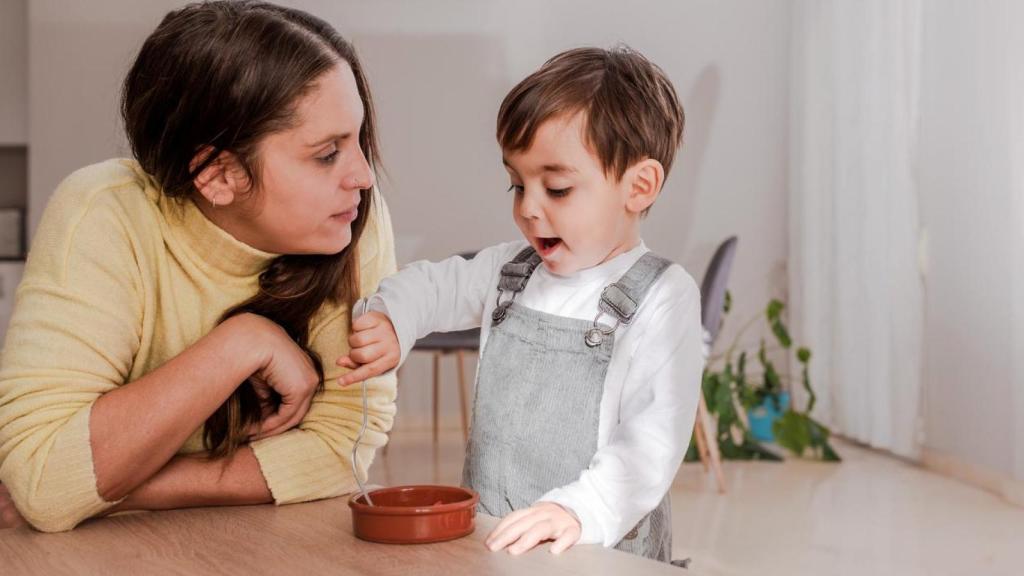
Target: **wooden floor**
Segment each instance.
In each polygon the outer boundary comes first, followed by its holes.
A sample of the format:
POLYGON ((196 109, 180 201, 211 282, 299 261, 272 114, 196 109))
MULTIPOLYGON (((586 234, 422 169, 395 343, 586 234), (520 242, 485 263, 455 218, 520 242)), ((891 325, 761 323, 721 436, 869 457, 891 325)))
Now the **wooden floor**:
MULTIPOLYGON (((698 464, 686 464, 681 468, 672 489, 675 558, 692 557, 691 573, 706 575, 774 574, 887 575, 1024 575, 1024 511, 990 494, 879 453, 847 444, 837 445, 845 461, 837 465, 798 461, 783 463, 724 463, 730 492, 720 496, 698 464)), ((459 430, 444 431, 436 450, 429 432, 395 430, 387 456, 379 456, 371 470, 371 481, 378 484, 459 483, 464 449, 459 430)))

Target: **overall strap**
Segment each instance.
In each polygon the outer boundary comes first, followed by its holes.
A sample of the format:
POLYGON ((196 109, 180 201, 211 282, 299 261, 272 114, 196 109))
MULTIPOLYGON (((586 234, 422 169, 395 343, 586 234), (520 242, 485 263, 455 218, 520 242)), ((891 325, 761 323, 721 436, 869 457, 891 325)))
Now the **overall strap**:
POLYGON ((492 314, 492 320, 494 325, 500 324, 504 319, 508 308, 520 292, 525 289, 526 284, 537 266, 541 263, 541 259, 532 246, 528 246, 519 252, 513 259, 502 266, 498 289, 496 306, 492 314), (506 291, 511 293, 512 297, 502 303, 501 297, 506 291))
POLYGON ((586 343, 591 346, 599 345, 604 337, 614 332, 619 324, 629 325, 651 287, 673 262, 647 251, 618 281, 604 287, 599 303, 599 311, 592 328, 587 332, 586 343), (615 327, 607 327, 597 322, 604 313, 616 319, 615 327))
POLYGON ((498 287, 499 291, 507 291, 515 293, 520 292, 524 289, 530 277, 536 268, 541 262, 541 258, 530 245, 518 253, 513 259, 502 266, 500 279, 498 287))

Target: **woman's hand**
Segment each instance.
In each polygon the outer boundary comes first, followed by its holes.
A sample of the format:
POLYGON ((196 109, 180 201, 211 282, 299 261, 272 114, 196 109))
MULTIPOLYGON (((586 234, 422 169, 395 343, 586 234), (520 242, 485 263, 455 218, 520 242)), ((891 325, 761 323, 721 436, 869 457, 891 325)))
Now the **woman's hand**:
POLYGON ((26 523, 24 519, 16 508, 10 496, 8 489, 2 484, 0 484, 0 529, 13 528, 26 523))
POLYGON ((263 407, 263 419, 252 431, 252 441, 276 435, 296 426, 307 413, 320 383, 320 378, 309 355, 292 340, 283 328, 264 317, 252 314, 242 314, 239 328, 252 331, 259 335, 261 363, 249 379, 263 407))
POLYGON ((575 515, 558 504, 551 502, 541 502, 534 506, 513 512, 505 517, 487 538, 485 543, 492 552, 506 548, 510 554, 517 555, 527 552, 539 544, 550 540, 554 541, 550 549, 551 553, 558 554, 569 548, 577 542, 581 535, 581 526, 575 515))
POLYGON ((350 351, 348 355, 337 360, 337 365, 354 370, 339 378, 339 385, 347 386, 384 373, 398 365, 401 352, 396 332, 388 316, 379 312, 369 312, 355 319, 352 325, 352 331, 349 337, 350 351))

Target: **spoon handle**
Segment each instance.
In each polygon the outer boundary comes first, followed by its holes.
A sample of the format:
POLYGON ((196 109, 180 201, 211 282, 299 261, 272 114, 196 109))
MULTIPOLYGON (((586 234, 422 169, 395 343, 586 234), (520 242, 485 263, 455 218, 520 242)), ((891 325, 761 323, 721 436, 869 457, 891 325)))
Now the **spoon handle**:
MULTIPOLYGON (((351 455, 351 462, 353 473, 360 491, 364 499, 368 505, 373 506, 374 505, 371 498, 359 476, 357 463, 358 461, 357 450, 362 440, 368 424, 368 418, 367 414, 368 406, 366 383, 364 379, 360 384, 361 388, 362 406, 362 421, 361 426, 353 445, 351 455)), ((367 310, 367 300, 361 299, 354 304, 352 312, 352 321, 363 315, 367 310)))

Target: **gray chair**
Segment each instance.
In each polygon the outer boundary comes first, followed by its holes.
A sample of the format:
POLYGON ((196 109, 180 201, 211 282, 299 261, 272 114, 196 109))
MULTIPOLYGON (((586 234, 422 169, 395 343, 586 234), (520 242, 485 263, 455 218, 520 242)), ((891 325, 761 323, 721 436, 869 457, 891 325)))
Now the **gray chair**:
MULTIPOLYGON (((465 353, 479 351, 480 328, 450 332, 438 332, 432 333, 414 343, 413 351, 431 352, 433 357, 432 410, 433 424, 433 439, 435 446, 438 442, 439 425, 440 383, 440 362, 443 357, 454 354, 456 358, 459 392, 461 420, 464 440, 468 441, 469 427, 469 388, 465 370, 465 353)), ((468 260, 473 258, 477 252, 465 252, 458 255, 468 260)))
MULTIPOLYGON (((728 280, 738 243, 737 236, 731 236, 718 246, 708 266, 701 284, 701 317, 705 355, 710 354, 721 327, 728 280)), ((719 493, 726 493, 726 488, 717 438, 717 429, 709 414, 703 392, 701 390, 693 434, 697 445, 699 457, 706 471, 710 470, 714 473, 719 493)))
POLYGON ((708 266, 701 284, 701 315, 702 325, 706 333, 706 343, 710 347, 718 335, 722 322, 723 310, 727 288, 728 280, 738 243, 738 237, 732 236, 721 243, 716 250, 708 266))

